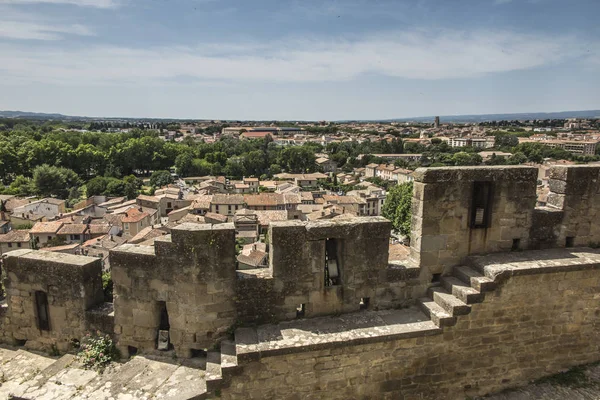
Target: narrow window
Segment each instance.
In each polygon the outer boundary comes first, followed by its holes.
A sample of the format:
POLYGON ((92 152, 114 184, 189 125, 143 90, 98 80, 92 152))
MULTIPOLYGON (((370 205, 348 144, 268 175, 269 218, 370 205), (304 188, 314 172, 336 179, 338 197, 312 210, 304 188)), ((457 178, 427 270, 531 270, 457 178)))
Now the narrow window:
POLYGON ((368 309, 370 301, 370 298, 366 297, 365 298, 361 298, 360 301, 359 305, 361 310, 363 310, 368 309))
POLYGON ((326 239, 325 248, 325 286, 335 286, 341 284, 341 279, 340 272, 339 263, 337 255, 338 244, 336 239, 326 239))
POLYGON ((9 248, 12 248, 12 243, 9 242, 8 245, 9 248))
POLYGON ((296 308, 296 318, 303 318, 305 315, 305 304, 303 303, 299 305, 300 306, 296 308))
POLYGON ((159 301, 157 305, 158 306, 159 320, 159 324, 157 342, 157 350, 168 350, 170 345, 169 342, 169 332, 170 326, 168 313, 165 301, 159 301))
POLYGON ((474 182, 471 212, 471 228, 488 228, 490 220, 491 210, 492 186, 491 182, 474 182))
POLYGON ((38 329, 45 331, 49 331, 50 329, 48 309, 48 305, 47 294, 42 291, 35 291, 35 298, 36 306, 38 321, 38 329))
POLYGON ((566 247, 574 247, 574 243, 575 237, 566 237, 565 246, 566 247))
POLYGON ((518 251, 520 248, 520 238, 515 238, 514 240, 513 238, 512 244, 511 251, 518 251))

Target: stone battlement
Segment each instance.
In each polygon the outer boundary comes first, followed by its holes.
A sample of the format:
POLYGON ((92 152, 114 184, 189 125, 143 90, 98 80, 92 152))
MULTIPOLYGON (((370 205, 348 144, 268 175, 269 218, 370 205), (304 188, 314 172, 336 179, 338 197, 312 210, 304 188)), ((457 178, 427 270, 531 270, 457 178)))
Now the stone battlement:
MULTIPOLYGON (((403 260, 389 260, 390 222, 379 216, 311 222, 289 221, 271 223, 267 236, 269 259, 268 268, 236 270, 235 225, 183 224, 173 228, 170 235, 157 238, 154 247, 126 244, 110 251, 115 303, 103 303, 100 260, 93 258, 27 250, 12 251, 3 260, 7 305, 0 308, 1 340, 35 349, 68 349, 70 342, 96 329, 112 334, 123 354, 172 349, 179 357, 193 357, 224 342, 240 325, 234 337, 237 363, 259 363, 261 368, 287 370, 278 364, 289 353, 310 353, 317 363, 325 352, 340 346, 353 347, 347 352, 363 354, 362 345, 386 352, 389 345, 372 344, 388 342, 403 348, 418 347, 417 364, 434 354, 419 346, 429 343, 440 351, 446 344, 458 350, 462 343, 445 335, 448 329, 461 337, 478 337, 481 357, 492 357, 483 350, 496 342, 488 333, 508 338, 509 330, 521 330, 530 339, 547 336, 550 344, 568 334, 578 357, 567 360, 559 352, 550 367, 525 374, 530 378, 574 363, 600 359, 595 346, 585 353, 585 338, 572 332, 598 324, 598 315, 587 311, 598 306, 598 251, 569 247, 596 246, 600 240, 600 166, 561 166, 552 168, 547 207, 536 207, 537 168, 519 166, 418 169, 415 173, 410 256, 403 260), (569 318, 543 312, 543 304, 560 304, 554 293, 559 291, 573 303, 560 305, 569 318), (538 323, 523 328, 512 313, 526 313, 531 305, 531 319, 538 323), (555 332, 548 318, 557 318, 568 327, 555 332), (529 281, 548 291, 526 289, 529 281), (569 283, 555 283, 560 273, 569 283), (513 319, 502 319, 503 309, 513 319), (465 317, 480 307, 483 312, 465 317)), ((521 364, 512 358, 506 365, 518 372, 521 364)), ((223 372, 224 387, 236 377, 223 372)), ((482 383, 488 389, 507 385, 482 383)), ((273 397, 287 397, 275 389, 273 397)), ((404 393, 400 385, 391 389, 404 393)))

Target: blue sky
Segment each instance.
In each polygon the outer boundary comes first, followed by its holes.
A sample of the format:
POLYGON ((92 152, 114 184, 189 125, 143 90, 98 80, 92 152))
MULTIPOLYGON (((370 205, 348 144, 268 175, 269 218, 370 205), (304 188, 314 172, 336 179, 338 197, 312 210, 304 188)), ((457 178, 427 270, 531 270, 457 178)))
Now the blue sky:
POLYGON ((183 118, 324 120, 389 118, 417 116, 600 109, 600 0, 165 0, 0 0, 0 109, 63 113, 74 115, 183 118))

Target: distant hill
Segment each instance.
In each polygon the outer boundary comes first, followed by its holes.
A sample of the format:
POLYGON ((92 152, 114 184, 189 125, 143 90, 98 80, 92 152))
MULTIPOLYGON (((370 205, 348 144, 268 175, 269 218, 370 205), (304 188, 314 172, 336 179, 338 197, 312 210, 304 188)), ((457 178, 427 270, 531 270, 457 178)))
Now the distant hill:
POLYGON ((19 118, 42 119, 76 119, 81 117, 73 117, 55 113, 51 114, 19 111, 0 111, 0 117, 5 118, 19 118))
MULTIPOLYGON (((586 110, 584 111, 567 111, 543 113, 545 112, 523 113, 499 114, 464 115, 440 116, 440 122, 468 123, 479 122, 507 120, 532 120, 555 119, 578 118, 600 118, 600 110, 586 110)), ((390 119, 384 121, 397 122, 433 122, 436 116, 429 116, 427 117, 418 117, 408 118, 390 119)))
MULTIPOLYGON (((464 115, 440 116, 441 123, 446 123, 450 122, 457 123, 473 123, 489 121, 512 120, 556 119, 577 118, 600 118, 600 110, 587 110, 583 111, 567 111, 543 113, 545 112, 523 113, 501 114, 464 115)), ((152 120, 175 121, 184 121, 192 119, 144 118, 112 117, 96 117, 74 116, 65 115, 57 113, 41 113, 21 111, 0 111, 0 118, 13 118, 65 120, 108 120, 112 119, 127 120, 152 120)), ((350 121, 365 122, 434 122, 434 116, 426 116, 424 117, 396 118, 392 119, 370 120, 342 120, 334 122, 346 122, 350 121)))

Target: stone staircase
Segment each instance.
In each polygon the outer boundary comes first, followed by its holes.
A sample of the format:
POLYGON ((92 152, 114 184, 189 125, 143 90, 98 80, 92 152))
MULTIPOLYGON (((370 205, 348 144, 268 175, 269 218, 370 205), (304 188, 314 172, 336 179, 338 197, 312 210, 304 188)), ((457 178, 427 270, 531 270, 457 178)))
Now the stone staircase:
POLYGON ((419 299, 419 305, 421 309, 438 327, 451 326, 455 324, 458 316, 465 315, 471 312, 471 304, 480 303, 484 300, 485 293, 495 289, 496 285, 494 281, 471 267, 465 266, 462 266, 453 268, 453 275, 445 276, 441 277, 439 285, 428 288, 428 297, 419 299))
POLYGON ((2 347, 0 351, 0 400, 11 399, 38 399, 42 400, 75 399, 169 399, 178 400, 207 398, 210 394, 210 388, 215 389, 215 382, 220 381, 220 365, 214 365, 215 353, 209 353, 207 357, 184 360, 161 358, 154 356, 136 356, 124 363, 113 363, 101 374, 97 372, 83 369, 74 355, 68 354, 58 357, 52 357, 20 349, 2 347))

